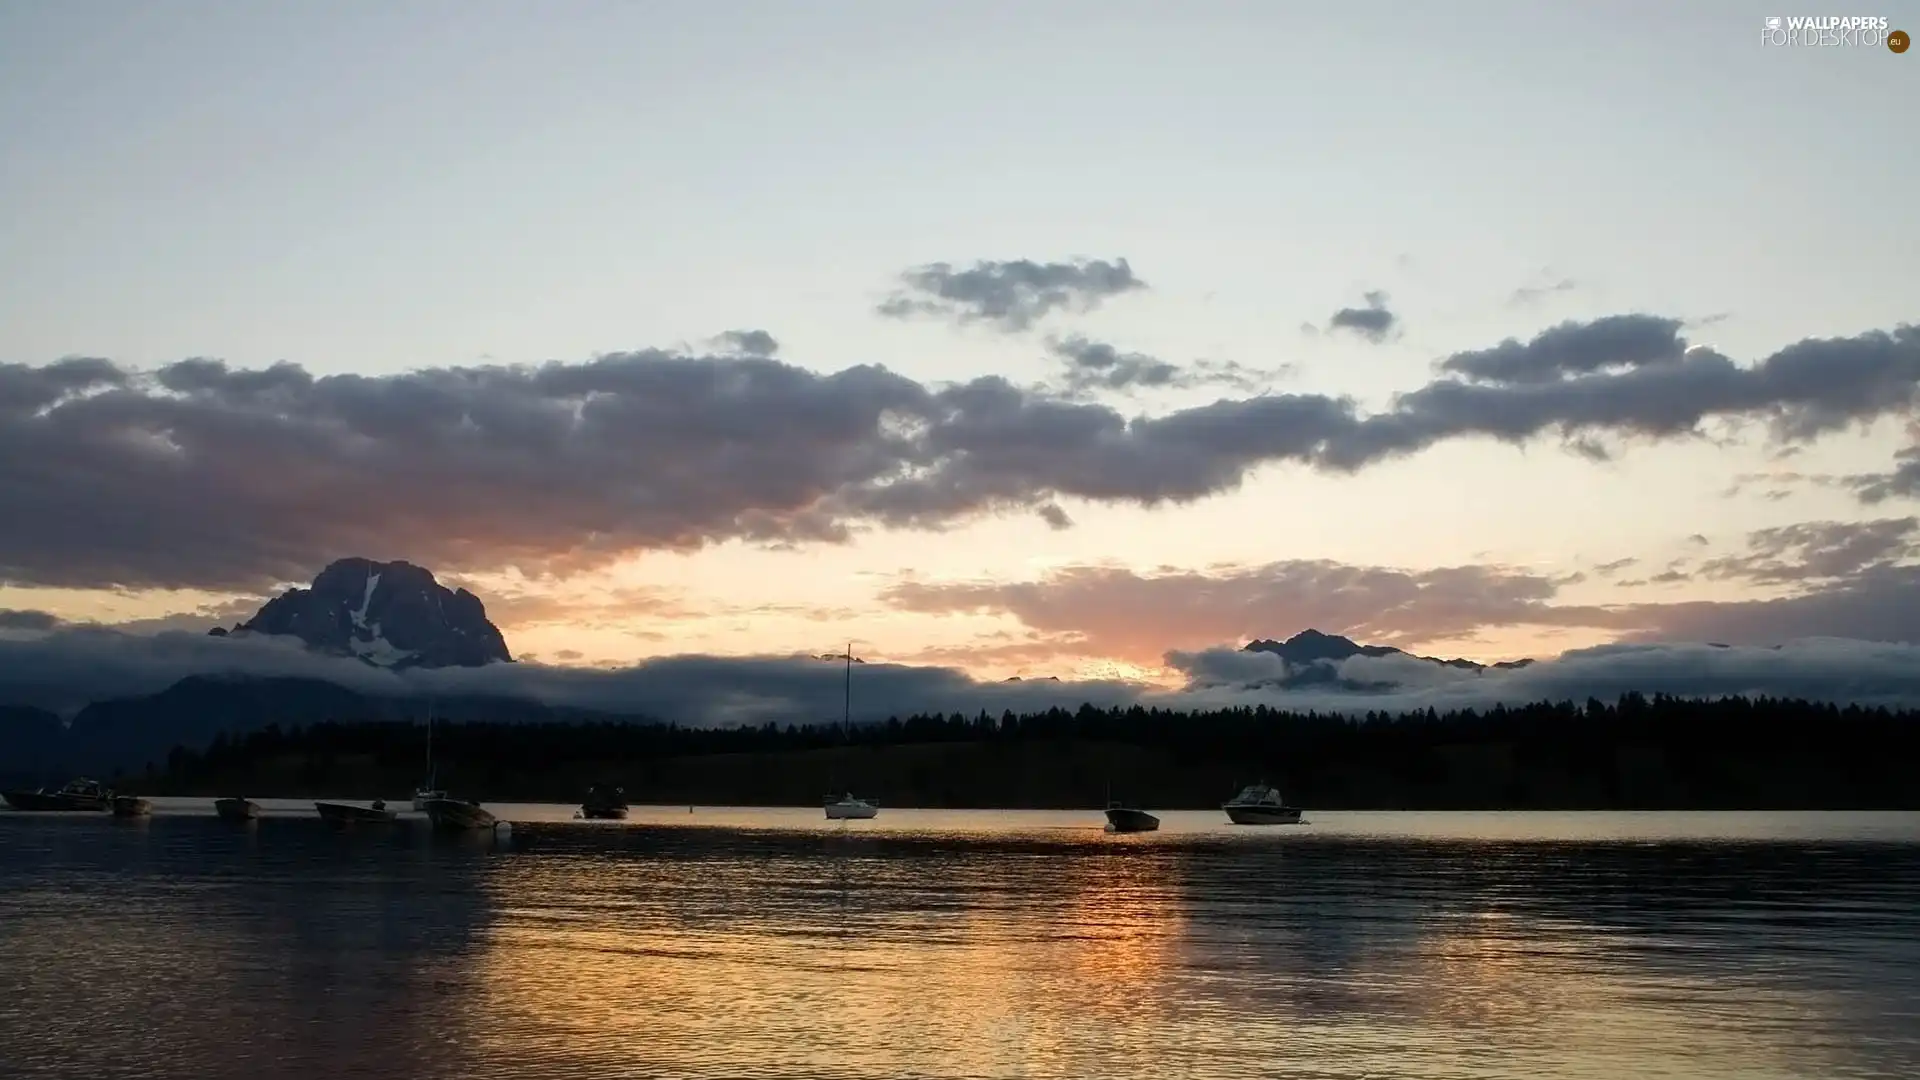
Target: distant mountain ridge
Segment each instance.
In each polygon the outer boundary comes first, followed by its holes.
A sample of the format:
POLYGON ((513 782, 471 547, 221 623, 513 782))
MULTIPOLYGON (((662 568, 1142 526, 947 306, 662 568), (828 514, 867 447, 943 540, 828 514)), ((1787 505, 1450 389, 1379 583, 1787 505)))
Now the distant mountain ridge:
POLYGON ((335 655, 356 657, 379 668, 470 667, 513 660, 501 631, 487 618, 483 601, 466 589, 448 590, 429 570, 404 561, 380 562, 354 556, 334 561, 316 576, 310 588, 293 588, 265 604, 253 617, 229 630, 217 627, 209 632, 213 637, 255 633, 297 637, 312 649, 335 655))
POLYGON ((150 763, 163 766, 173 746, 203 749, 218 735, 239 736, 276 724, 285 730, 323 722, 381 721, 421 724, 430 711, 437 719, 454 723, 481 719, 509 723, 538 723, 559 720, 590 721, 632 721, 652 719, 646 715, 549 705, 523 698, 474 694, 441 696, 432 699, 364 693, 321 679, 282 676, 198 675, 184 678, 159 693, 93 702, 81 710, 65 733, 57 733, 36 748, 43 770, 56 762, 81 771, 139 770, 150 763))
POLYGON ((1268 684, 1288 687, 1311 686, 1335 686, 1345 689, 1391 689, 1398 684, 1384 681, 1366 682, 1341 678, 1338 665, 1355 656, 1374 657, 1400 656, 1445 667, 1481 672, 1489 669, 1512 670, 1527 667, 1535 662, 1531 659, 1498 662, 1488 665, 1461 658, 1445 659, 1415 655, 1394 647, 1359 644, 1343 636, 1331 635, 1309 628, 1284 641, 1257 639, 1244 646, 1242 651, 1277 655, 1287 662, 1288 672, 1286 677, 1268 684))

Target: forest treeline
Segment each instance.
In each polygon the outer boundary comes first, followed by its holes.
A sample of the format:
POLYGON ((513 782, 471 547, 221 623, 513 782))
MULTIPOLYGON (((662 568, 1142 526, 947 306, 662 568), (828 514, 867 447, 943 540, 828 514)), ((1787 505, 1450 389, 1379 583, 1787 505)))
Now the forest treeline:
MULTIPOLYGON (((1162 809, 1215 806, 1242 784, 1264 780, 1281 785, 1290 801, 1319 808, 1920 808, 1920 712, 1771 699, 1696 699, 1628 694, 1615 701, 1348 716, 1257 707, 1193 713, 1141 708, 908 717, 844 731, 836 725, 779 725, 710 729, 644 722, 441 723, 434 728, 433 759, 439 783, 457 795, 496 801, 577 801, 590 783, 621 783, 636 804, 802 805, 844 788, 898 807, 1083 807, 1114 797, 1162 809)), ((174 748, 164 768, 123 780, 153 794, 398 797, 425 777, 426 728, 393 722, 325 723, 216 739, 204 749, 174 748)))

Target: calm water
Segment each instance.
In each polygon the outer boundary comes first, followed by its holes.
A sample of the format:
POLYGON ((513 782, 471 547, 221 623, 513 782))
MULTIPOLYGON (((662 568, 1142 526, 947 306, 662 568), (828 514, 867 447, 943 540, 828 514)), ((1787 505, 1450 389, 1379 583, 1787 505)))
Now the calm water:
POLYGON ((0 812, 0 1075, 35 1077, 555 1077, 1283 1077, 1910 1078, 1920 1074, 1920 814, 1316 814, 1301 828, 1233 829, 1213 814, 1167 814, 1158 835, 1104 836, 1098 814, 886 811, 874 822, 826 824, 815 810, 640 809, 627 824, 569 822, 570 807, 495 806, 517 825, 509 839, 434 837, 421 825, 337 833, 313 819, 309 803, 269 803, 270 817, 247 827, 216 822, 205 802, 163 800, 151 821, 0 812))

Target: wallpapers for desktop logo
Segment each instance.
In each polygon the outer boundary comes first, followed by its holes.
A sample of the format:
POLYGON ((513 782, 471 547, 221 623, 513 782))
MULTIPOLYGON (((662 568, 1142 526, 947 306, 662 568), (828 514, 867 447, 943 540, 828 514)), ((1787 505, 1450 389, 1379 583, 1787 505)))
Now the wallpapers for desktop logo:
POLYGON ((1771 16, 1764 19, 1761 40, 1763 47, 1825 46, 1844 47, 1885 47, 1895 53, 1904 53, 1910 45, 1910 38, 1906 31, 1892 29, 1886 16, 1771 16))

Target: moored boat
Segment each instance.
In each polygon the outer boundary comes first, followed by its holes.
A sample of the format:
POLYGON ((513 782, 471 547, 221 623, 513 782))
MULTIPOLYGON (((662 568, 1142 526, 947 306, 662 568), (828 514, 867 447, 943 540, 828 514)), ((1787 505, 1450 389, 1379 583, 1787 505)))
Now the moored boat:
POLYGON ((152 807, 149 800, 130 794, 113 796, 111 807, 112 813, 115 817, 130 818, 150 816, 152 807))
POLYGON ((605 819, 620 820, 626 818, 629 808, 623 787, 594 785, 590 789, 581 807, 581 816, 588 819, 605 819))
POLYGON ((429 801, 423 809, 434 828, 447 831, 457 831, 491 829, 500 824, 498 818, 475 801, 442 798, 429 801))
POLYGON ((242 797, 227 797, 214 800, 214 808, 217 816, 222 820, 233 822, 244 822, 260 817, 261 809, 258 804, 242 797))
POLYGON ((1287 806, 1277 788, 1262 784, 1245 786, 1234 798, 1223 804, 1222 808, 1234 824, 1251 825, 1295 824, 1301 821, 1302 808, 1287 806))
POLYGON ((839 797, 827 796, 824 801, 825 817, 830 820, 869 819, 876 817, 879 807, 876 800, 856 798, 850 792, 839 797))
POLYGON ((374 800, 370 806, 324 801, 316 801, 314 805, 321 818, 334 824, 389 824, 396 821, 398 813, 388 808, 383 800, 374 800))
POLYGON ((44 787, 35 791, 8 791, 0 794, 15 809, 27 811, 106 811, 112 808, 113 792, 96 781, 79 777, 59 789, 50 791, 44 787))
POLYGON ((1106 810, 1106 816, 1108 820, 1107 831, 1119 833, 1146 832, 1157 831, 1160 822, 1157 817, 1140 809, 1126 807, 1119 803, 1110 803, 1106 810))
MULTIPOLYGON (((827 795, 824 800, 825 817, 829 820, 863 820, 875 818, 879 811, 878 800, 856 798, 850 791, 840 796, 827 795)), ((851 666, 854 660, 849 642, 845 654, 845 693, 843 707, 843 736, 851 743, 851 666)))
POLYGON ((424 812, 430 802, 447 798, 446 791, 437 787, 435 783, 435 771, 433 763, 433 727, 434 719, 432 706, 429 702, 427 717, 427 739, 426 748, 427 774, 425 782, 415 790, 412 801, 412 809, 418 812, 424 812))

